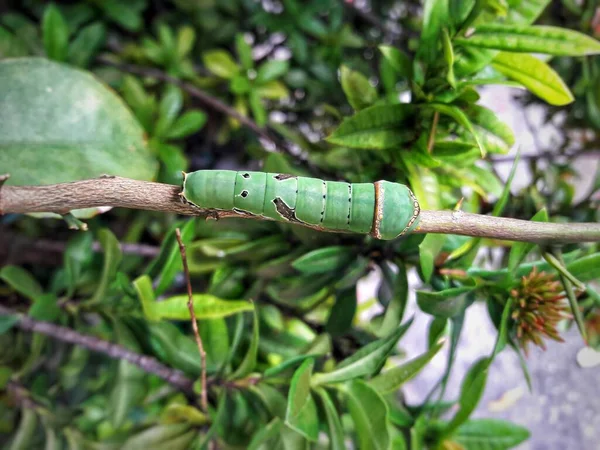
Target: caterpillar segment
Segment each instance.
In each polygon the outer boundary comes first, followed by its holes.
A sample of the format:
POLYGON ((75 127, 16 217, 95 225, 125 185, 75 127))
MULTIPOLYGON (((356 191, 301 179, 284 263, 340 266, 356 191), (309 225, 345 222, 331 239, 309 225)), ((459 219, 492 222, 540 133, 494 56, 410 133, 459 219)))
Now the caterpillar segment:
POLYGON ((417 226, 420 209, 418 202, 408 187, 401 184, 384 181, 372 183, 348 183, 282 174, 247 171, 202 170, 184 174, 182 197, 189 203, 200 208, 215 210, 234 211, 242 215, 248 215, 286 222, 300 223, 321 230, 370 234, 378 239, 389 240, 403 235, 417 226))

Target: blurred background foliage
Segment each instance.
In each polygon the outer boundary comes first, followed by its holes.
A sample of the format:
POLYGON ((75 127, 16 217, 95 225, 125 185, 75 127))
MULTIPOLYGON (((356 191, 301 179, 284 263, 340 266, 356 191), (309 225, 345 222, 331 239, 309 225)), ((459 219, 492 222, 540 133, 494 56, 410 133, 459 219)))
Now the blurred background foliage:
MULTIPOLYGON (((361 236, 324 233, 285 224, 242 220, 208 221, 145 211, 87 211, 89 232, 73 232, 56 219, 9 215, 1 217, 0 322, 1 441, 9 448, 287 448, 507 449, 522 443, 530 433, 520 425, 493 419, 470 419, 485 388, 488 367, 501 350, 518 352, 526 378, 527 349, 559 337, 564 328, 577 325, 592 347, 600 346, 599 304, 600 253, 597 245, 568 245, 560 250, 455 236, 415 235, 388 243, 361 236), (186 243, 200 332, 207 354, 209 410, 201 410, 199 382, 185 391, 125 361, 111 359, 77 345, 19 329, 20 315, 57 324, 154 358, 197 381, 202 368, 185 305, 185 280, 174 231, 178 226, 186 243), (459 344, 466 309, 477 302, 485 302, 499 336, 492 354, 475 362, 465 376, 458 399, 443 396, 459 344), (447 368, 422 404, 406 404, 401 394, 402 384, 414 377, 441 350, 447 354, 447 368), (419 313, 433 316, 428 329, 420 330, 429 350, 408 361, 402 350, 402 337, 413 322, 404 309, 415 290, 419 313), (377 297, 360 302, 362 279, 374 272, 378 275, 377 297), (420 282, 409 286, 410 273, 416 273, 420 282)), ((381 1, 161 0, 44 2, 3 2, 0 35, 2 109, 21 112, 20 120, 0 123, 0 172, 20 173, 22 184, 52 183, 69 179, 86 179, 108 172, 179 185, 182 171, 206 169, 250 169, 367 182, 383 179, 409 184, 424 209, 453 209, 543 221, 598 221, 600 177, 575 202, 575 158, 598 153, 600 122, 600 46, 600 12, 594 1, 505 0, 381 1), (543 107, 544 122, 560 124, 562 143, 522 157, 532 174, 531 186, 511 192, 514 170, 507 179, 499 175, 498 164, 515 158, 515 133, 478 100, 485 85, 507 85, 525 107, 543 107), (45 85, 64 93, 51 103, 40 99, 45 85), (122 126, 122 134, 93 132, 122 126), (72 122, 86 132, 73 138, 72 122), (528 26, 534 24, 561 27, 558 31, 528 26), (109 169, 94 162, 111 160, 109 169), (103 85, 86 79, 89 72, 103 85), (135 157, 125 150, 138 147, 135 157)))

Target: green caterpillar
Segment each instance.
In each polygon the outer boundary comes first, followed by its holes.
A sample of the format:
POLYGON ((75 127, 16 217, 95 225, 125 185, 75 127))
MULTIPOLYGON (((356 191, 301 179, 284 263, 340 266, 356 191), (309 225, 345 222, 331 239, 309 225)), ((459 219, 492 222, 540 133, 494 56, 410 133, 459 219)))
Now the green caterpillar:
POLYGON ((419 204, 414 195, 406 185, 384 181, 372 183, 350 183, 329 181, 312 178, 273 173, 220 170, 202 170, 184 174, 182 198, 198 208, 235 211, 241 215, 254 216, 285 222, 299 223, 319 230, 370 234, 378 239, 389 240, 403 235, 417 226, 420 210, 419 204))

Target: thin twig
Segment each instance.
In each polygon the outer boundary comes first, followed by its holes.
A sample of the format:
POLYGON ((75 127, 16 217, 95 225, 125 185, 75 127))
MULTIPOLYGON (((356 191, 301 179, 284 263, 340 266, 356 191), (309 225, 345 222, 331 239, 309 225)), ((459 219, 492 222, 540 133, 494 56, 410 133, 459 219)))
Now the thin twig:
POLYGON ((203 412, 208 413, 207 385, 206 352, 205 352, 202 340, 199 333, 197 321, 194 309, 193 299, 193 295, 190 276, 188 266, 185 246, 182 240, 180 229, 176 228, 175 232, 179 247, 183 265, 184 273, 186 280, 188 297, 188 301, 187 305, 190 312, 191 320, 194 334, 201 360, 201 405, 203 412))
POLYGON ((435 143, 435 137, 437 129, 437 127, 439 119, 439 112, 435 110, 433 117, 430 133, 427 145, 427 150, 429 154, 431 154, 433 150, 435 143))
MULTIPOLYGON (((0 214, 17 213, 48 212, 59 213, 72 210, 100 206, 108 206, 159 211, 196 216, 209 216, 215 219, 231 217, 270 220, 261 216, 241 214, 235 211, 230 211, 199 208, 182 202, 180 195, 181 187, 158 183, 140 181, 117 177, 102 177, 95 179, 53 185, 33 186, 3 186, 0 190, 0 214)), ((421 211, 419 224, 414 233, 434 233, 449 234, 545 244, 550 243, 558 244, 600 241, 600 223, 572 223, 566 224, 539 222, 466 213, 461 211, 421 211)), ((298 223, 297 225, 328 231, 308 224, 298 223)))
POLYGON ((193 393, 193 381, 180 371, 164 365, 154 358, 134 352, 124 347, 96 337, 83 334, 71 329, 48 322, 36 320, 0 305, 0 316, 13 315, 18 315, 19 319, 16 326, 23 330, 39 333, 60 341, 80 346, 92 351, 104 354, 111 358, 119 360, 125 360, 137 366, 146 372, 157 376, 187 393, 193 393))

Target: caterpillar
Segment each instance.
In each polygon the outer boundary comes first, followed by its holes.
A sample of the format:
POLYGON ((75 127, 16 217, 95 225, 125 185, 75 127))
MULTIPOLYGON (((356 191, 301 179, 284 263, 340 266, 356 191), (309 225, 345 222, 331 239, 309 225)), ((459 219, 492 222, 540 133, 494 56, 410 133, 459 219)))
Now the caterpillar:
POLYGON ((234 211, 241 215, 254 216, 278 221, 302 224, 318 230, 370 234, 377 239, 390 240, 403 235, 417 226, 420 212, 419 203, 409 188, 402 184, 385 181, 378 181, 374 183, 347 183, 283 174, 247 171, 213 170, 201 170, 184 174, 183 190, 180 194, 184 201, 199 208, 234 211))

